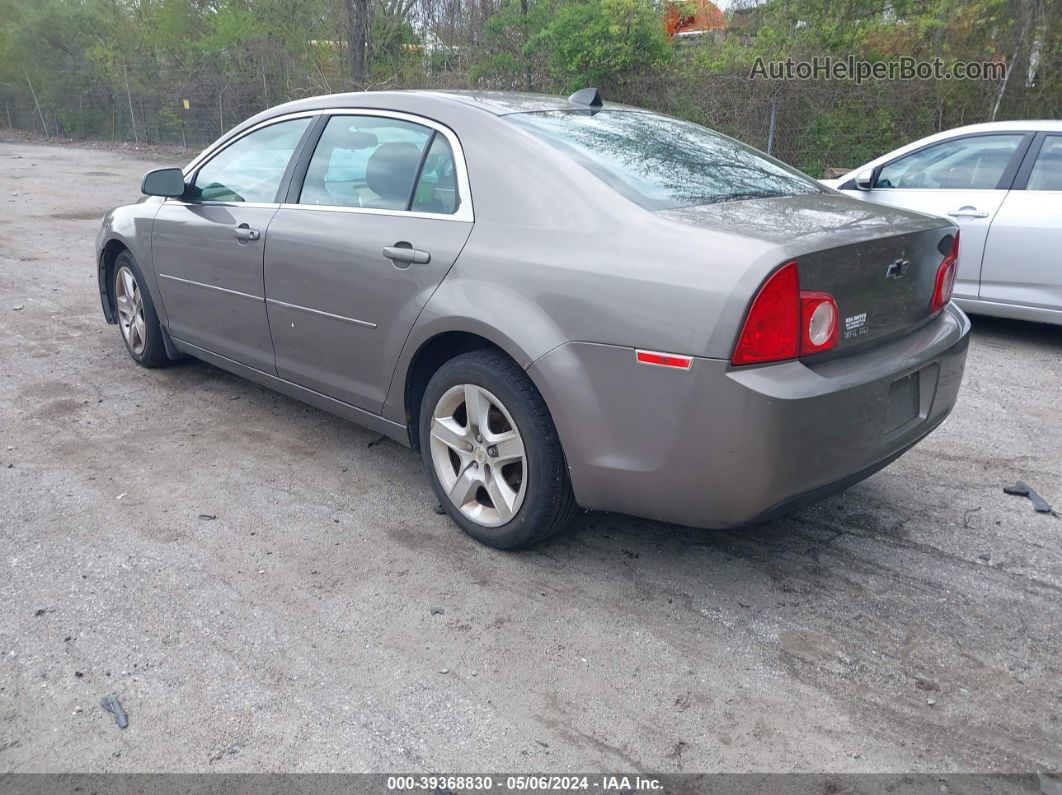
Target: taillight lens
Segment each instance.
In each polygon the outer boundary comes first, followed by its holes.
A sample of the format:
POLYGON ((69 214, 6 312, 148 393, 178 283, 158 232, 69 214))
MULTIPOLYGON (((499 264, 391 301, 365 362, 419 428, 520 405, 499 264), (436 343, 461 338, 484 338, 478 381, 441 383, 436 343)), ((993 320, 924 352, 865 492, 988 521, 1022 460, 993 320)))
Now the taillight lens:
POLYGON ((748 312, 732 358, 732 364, 741 365, 781 360, 796 357, 799 349, 799 277, 797 263, 791 262, 776 271, 759 290, 748 312))
POLYGON ((959 231, 957 230, 954 236, 951 250, 945 257, 938 268, 930 310, 933 314, 946 307, 951 298, 957 274, 959 247, 959 231))
POLYGON ((821 352, 833 348, 838 342, 838 309, 832 294, 819 291, 801 291, 799 285, 799 270, 796 262, 789 262, 771 275, 757 293, 748 312, 731 360, 734 366, 778 361, 821 352))
POLYGON ((830 293, 816 291, 801 291, 802 324, 801 356, 816 353, 835 347, 838 339, 838 312, 836 302, 830 293))

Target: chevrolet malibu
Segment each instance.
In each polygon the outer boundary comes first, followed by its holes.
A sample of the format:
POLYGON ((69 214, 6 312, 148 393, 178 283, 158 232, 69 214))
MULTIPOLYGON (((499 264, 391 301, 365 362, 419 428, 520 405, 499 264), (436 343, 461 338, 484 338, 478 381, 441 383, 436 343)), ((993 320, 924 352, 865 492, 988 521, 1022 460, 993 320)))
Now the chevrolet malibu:
POLYGON ((712 529, 762 521, 855 483, 896 459, 939 425, 955 405, 968 345, 969 321, 951 302, 960 234, 948 220, 851 199, 732 139, 690 123, 604 101, 587 88, 567 99, 504 93, 377 92, 313 97, 265 111, 234 128, 185 167, 149 171, 141 186, 146 198, 106 214, 97 241, 99 287, 105 318, 118 326, 130 357, 149 368, 190 355, 366 426, 421 452, 436 496, 455 523, 477 540, 502 549, 529 545, 563 528, 581 506, 712 529))

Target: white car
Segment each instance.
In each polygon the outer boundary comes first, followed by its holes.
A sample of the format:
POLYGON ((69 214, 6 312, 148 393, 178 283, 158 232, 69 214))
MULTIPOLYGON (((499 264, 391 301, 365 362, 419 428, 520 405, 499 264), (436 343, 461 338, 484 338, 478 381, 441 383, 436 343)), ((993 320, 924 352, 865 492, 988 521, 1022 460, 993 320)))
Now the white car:
POLYGON ((1062 324, 1062 121, 1012 121, 971 125, 936 134, 894 150, 837 179, 822 181, 825 185, 868 201, 910 209, 953 219, 961 229, 960 257, 953 299, 967 312, 1043 322, 1062 324))

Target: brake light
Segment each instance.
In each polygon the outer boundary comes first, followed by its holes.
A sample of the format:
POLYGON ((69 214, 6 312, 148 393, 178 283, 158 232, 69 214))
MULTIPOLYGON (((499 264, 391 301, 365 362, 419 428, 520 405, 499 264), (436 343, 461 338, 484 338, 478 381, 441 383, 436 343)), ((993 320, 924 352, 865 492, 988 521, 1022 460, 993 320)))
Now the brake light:
POLYGON ((944 258, 938 268, 931 304, 931 313, 935 313, 941 310, 947 305, 951 298, 957 274, 957 268, 959 248, 959 231, 956 230, 950 252, 944 258))
POLYGON ((732 357, 732 364, 741 365, 781 360, 796 357, 799 350, 799 276, 796 262, 790 262, 779 269, 767 279, 755 297, 747 315, 732 357))
POLYGON ((798 264, 794 261, 783 266, 773 273, 759 290, 748 312, 732 356, 731 364, 742 365, 778 361, 823 352, 836 346, 839 337, 838 308, 833 296, 829 292, 800 290, 798 264))

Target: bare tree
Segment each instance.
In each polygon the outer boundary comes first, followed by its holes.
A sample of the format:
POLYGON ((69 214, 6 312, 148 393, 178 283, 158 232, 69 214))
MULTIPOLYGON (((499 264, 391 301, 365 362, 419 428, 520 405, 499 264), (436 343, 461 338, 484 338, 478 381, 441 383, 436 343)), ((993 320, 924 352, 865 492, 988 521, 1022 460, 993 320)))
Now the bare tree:
POLYGON ((371 8, 371 0, 344 0, 346 34, 350 64, 350 75, 352 87, 356 90, 364 88, 366 81, 366 53, 369 42, 369 27, 371 8))

